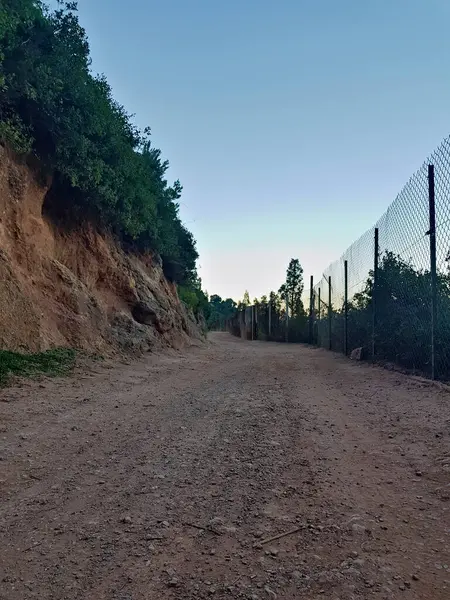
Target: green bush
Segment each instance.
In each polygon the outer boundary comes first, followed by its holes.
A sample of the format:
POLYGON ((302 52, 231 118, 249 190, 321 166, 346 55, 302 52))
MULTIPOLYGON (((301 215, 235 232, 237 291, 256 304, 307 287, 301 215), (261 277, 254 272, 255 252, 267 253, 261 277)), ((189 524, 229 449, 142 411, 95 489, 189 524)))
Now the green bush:
MULTIPOLYGON (((382 258, 378 271, 376 298, 377 302, 376 355, 377 359, 383 359, 417 371, 429 373, 431 357, 431 276, 429 271, 420 270, 391 252, 386 252, 382 258)), ((436 369, 439 376, 447 379, 450 375, 450 276, 443 273, 437 273, 437 303, 436 344, 437 362, 436 369)), ((358 339, 354 338, 354 328, 349 325, 349 331, 355 344, 362 346, 366 345, 371 333, 372 322, 373 273, 370 273, 364 290, 354 298, 350 313, 354 321, 356 314, 360 325, 358 339)))
POLYGON ((187 285, 178 286, 178 292, 180 299, 186 306, 192 310, 195 316, 203 315, 206 320, 208 319, 210 312, 210 308, 207 295, 203 291, 201 287, 201 280, 195 275, 188 280, 187 285))
POLYGON ((44 374, 48 376, 55 376, 67 374, 74 367, 76 354, 74 350, 63 348, 59 348, 36 354, 23 354, 7 351, 0 351, 0 385, 5 385, 11 375, 27 377, 32 377, 40 374, 44 374))
POLYGON ((207 325, 210 330, 222 330, 226 327, 228 322, 236 315, 237 307, 236 303, 231 298, 223 299, 217 295, 212 295, 209 300, 208 314, 207 319, 207 325))

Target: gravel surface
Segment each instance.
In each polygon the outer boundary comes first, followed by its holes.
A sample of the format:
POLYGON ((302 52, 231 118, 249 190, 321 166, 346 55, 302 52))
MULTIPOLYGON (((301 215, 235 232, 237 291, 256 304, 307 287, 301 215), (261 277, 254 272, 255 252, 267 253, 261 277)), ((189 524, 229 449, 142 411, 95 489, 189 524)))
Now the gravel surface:
POLYGON ((348 360, 324 351, 292 345, 240 341, 225 334, 214 334, 206 345, 173 355, 149 356, 137 363, 96 365, 95 370, 69 379, 29 383, 0 391, 0 596, 1 600, 54 599, 112 600, 217 599, 314 599, 351 600, 355 598, 444 600, 450 598, 450 513, 450 393, 443 387, 348 360))

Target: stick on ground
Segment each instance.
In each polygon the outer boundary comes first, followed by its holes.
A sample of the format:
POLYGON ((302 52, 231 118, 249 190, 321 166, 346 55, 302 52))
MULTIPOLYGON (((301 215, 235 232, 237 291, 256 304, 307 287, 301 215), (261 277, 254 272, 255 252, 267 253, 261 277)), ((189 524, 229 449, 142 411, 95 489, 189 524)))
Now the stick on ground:
POLYGON ((277 540, 282 538, 296 533, 302 529, 302 526, 300 526, 283 533, 279 534, 255 543, 254 546, 255 547, 261 546, 266 544, 277 540))
POLYGON ((208 531, 216 535, 221 535, 221 533, 214 529, 208 526, 202 526, 189 522, 184 522, 183 525, 186 526, 190 527, 203 531, 208 531))

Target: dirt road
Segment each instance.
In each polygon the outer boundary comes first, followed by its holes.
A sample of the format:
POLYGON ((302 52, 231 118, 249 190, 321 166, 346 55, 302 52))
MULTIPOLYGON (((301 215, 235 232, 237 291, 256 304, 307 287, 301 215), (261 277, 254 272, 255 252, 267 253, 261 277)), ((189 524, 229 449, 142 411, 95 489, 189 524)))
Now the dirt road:
POLYGON ((326 352, 292 345, 243 342, 225 334, 214 334, 206 347, 196 347, 181 355, 153 357, 129 365, 98 365, 95 372, 64 380, 28 384, 0 392, 0 599, 5 600, 49 599, 126 600, 191 599, 195 598, 302 599, 396 598, 442 600, 450 598, 450 442, 450 393, 426 383, 366 365, 356 364, 326 352), (265 540, 288 531, 292 533, 273 542, 265 540))

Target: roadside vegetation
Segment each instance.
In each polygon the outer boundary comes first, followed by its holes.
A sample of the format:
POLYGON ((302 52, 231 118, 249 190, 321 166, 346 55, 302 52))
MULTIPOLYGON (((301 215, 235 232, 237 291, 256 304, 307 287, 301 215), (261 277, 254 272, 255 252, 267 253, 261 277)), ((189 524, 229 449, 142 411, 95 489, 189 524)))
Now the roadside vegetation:
MULTIPOLYGON (((431 276, 430 271, 416 268, 413 264, 392 252, 386 250, 379 260, 376 299, 377 312, 375 335, 375 359, 381 363, 396 364, 410 371, 429 375, 431 366, 431 302, 430 298, 431 276)), ((344 297, 329 308, 322 295, 320 311, 315 297, 311 328, 309 308, 302 303, 303 287, 303 272, 297 259, 292 259, 287 270, 286 283, 277 291, 250 302, 247 292, 242 301, 237 304, 233 315, 228 317, 227 326, 235 335, 241 336, 239 312, 252 304, 257 310, 257 323, 254 333, 258 338, 279 341, 286 341, 286 295, 289 303, 289 327, 288 338, 290 342, 308 342, 340 352, 344 352, 345 326, 344 297)), ((373 322, 374 275, 370 270, 361 292, 349 297, 347 326, 348 350, 363 348, 363 357, 370 357, 372 346, 373 322)), ((436 374, 440 379, 450 380, 450 274, 438 272, 436 284, 437 298, 436 343, 436 374)), ((246 320, 252 320, 249 314, 246 320)))
POLYGON ((8 351, 0 350, 0 386, 6 385, 12 376, 29 377, 35 377, 39 375, 51 376, 62 376, 71 372, 75 364, 76 354, 75 350, 64 348, 54 349, 39 353, 31 354, 24 354, 8 351))
POLYGON ((53 175, 53 185, 44 208, 51 217, 73 224, 85 220, 113 234, 120 244, 131 251, 160 253, 167 279, 188 287, 195 286, 197 250, 194 238, 179 219, 179 201, 183 189, 179 181, 169 183, 166 178, 169 163, 151 140, 149 127, 141 130, 136 127, 130 114, 114 99, 112 91, 104 75, 97 75, 92 72, 88 36, 78 20, 76 2, 59 2, 57 10, 49 10, 41 0, 0 0, 0 141, 24 158, 37 157, 45 169, 53 175))

